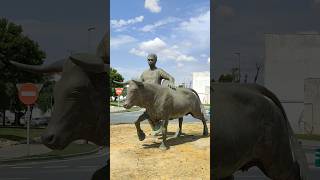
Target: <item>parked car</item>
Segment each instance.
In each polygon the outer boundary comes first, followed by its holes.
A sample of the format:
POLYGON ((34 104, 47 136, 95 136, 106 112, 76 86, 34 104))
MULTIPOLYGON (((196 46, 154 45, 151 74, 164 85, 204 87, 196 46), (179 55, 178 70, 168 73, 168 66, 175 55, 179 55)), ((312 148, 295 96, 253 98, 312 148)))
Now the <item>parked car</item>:
POLYGON ((30 125, 33 126, 47 126, 50 119, 50 117, 35 117, 37 118, 32 118, 30 125))

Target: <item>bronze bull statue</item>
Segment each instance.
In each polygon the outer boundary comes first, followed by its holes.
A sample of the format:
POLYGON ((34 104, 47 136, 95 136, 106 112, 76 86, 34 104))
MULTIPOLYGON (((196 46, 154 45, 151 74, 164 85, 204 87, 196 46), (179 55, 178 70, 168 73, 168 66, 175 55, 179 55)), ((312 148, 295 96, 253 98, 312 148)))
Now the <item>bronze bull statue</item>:
MULTIPOLYGON (((175 136, 177 137, 181 135, 182 131, 182 124, 183 118, 180 118, 186 115, 191 114, 193 117, 201 120, 203 124, 203 135, 208 136, 208 130, 204 113, 201 102, 198 95, 194 90, 186 88, 180 88, 172 89, 168 87, 156 84, 150 83, 145 83, 138 81, 132 80, 122 84, 128 85, 127 94, 126 99, 124 105, 125 108, 130 108, 135 105, 141 107, 145 108, 150 120, 156 122, 162 120, 162 134, 163 140, 159 148, 165 150, 169 148, 166 142, 168 121, 174 119, 179 119, 179 126, 175 136)), ((135 123, 136 128, 139 139, 141 141, 145 139, 145 135, 140 126, 140 122, 143 120, 139 118, 135 123)))
POLYGON ((212 83, 211 90, 213 109, 213 133, 212 140, 213 144, 212 155, 213 160, 211 170, 211 174, 214 180, 233 179, 233 173, 239 170, 247 170, 251 167, 256 166, 268 177, 274 180, 304 180, 308 179, 308 167, 305 155, 300 145, 295 138, 285 112, 280 102, 274 94, 267 89, 261 86, 253 84, 212 83))

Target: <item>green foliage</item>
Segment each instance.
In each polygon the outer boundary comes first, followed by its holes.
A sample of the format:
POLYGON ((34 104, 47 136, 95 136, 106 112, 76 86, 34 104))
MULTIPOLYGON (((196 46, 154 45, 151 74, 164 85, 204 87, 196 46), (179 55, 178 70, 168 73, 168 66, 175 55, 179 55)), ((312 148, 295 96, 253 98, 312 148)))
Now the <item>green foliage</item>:
POLYGON ((234 76, 231 74, 223 74, 219 77, 218 82, 233 82, 234 80, 234 76))
POLYGON ((118 72, 116 69, 112 68, 110 68, 110 96, 114 96, 116 95, 115 92, 114 88, 121 87, 123 87, 123 85, 118 84, 114 83, 114 81, 123 82, 124 79, 122 75, 119 73, 118 72))
POLYGON ((43 113, 47 112, 50 109, 52 109, 53 101, 53 90, 55 83, 54 81, 46 81, 46 82, 43 86, 39 95, 37 102, 37 106, 42 112, 43 113))
POLYGON ((45 80, 41 74, 34 74, 29 72, 23 71, 15 67, 8 62, 11 61, 15 61, 27 64, 37 65, 42 64, 45 57, 45 53, 41 50, 40 51, 39 45, 28 37, 22 34, 23 30, 21 26, 10 22, 6 19, 0 17, 0 82, 1 90, 0 94, 2 94, 1 99, 2 102, 0 106, 4 109, 9 109, 13 112, 18 113, 25 109, 25 108, 18 99, 17 92, 16 83, 23 83, 28 82, 39 83, 45 80))

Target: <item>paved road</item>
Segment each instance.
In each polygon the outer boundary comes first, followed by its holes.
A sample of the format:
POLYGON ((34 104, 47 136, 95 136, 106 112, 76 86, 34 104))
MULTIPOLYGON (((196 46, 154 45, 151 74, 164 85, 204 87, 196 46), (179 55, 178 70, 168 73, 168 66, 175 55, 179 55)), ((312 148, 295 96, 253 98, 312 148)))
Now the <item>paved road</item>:
MULTIPOLYGON (((110 113, 110 116, 111 124, 130 123, 132 123, 145 111, 133 111, 135 112, 130 112, 114 113, 110 113)), ((184 116, 184 122, 202 122, 199 120, 194 118, 190 115, 186 116, 184 116)), ((176 122, 179 120, 173 120, 168 123, 176 122)), ((209 120, 210 119, 208 115, 209 114, 206 114, 206 118, 209 120)), ((147 123, 147 121, 145 121, 141 123, 147 123)))
MULTIPOLYGON (((250 168, 249 171, 245 172, 240 172, 240 171, 235 174, 235 180, 269 180, 269 178, 265 177, 265 175, 257 168, 250 168)), ((319 180, 320 178, 320 168, 314 166, 314 160, 315 158, 314 154, 316 152, 312 149, 305 149, 306 154, 308 162, 309 162, 310 178, 310 180, 319 180)))
MULTIPOLYGON (((255 168, 251 168, 248 172, 237 172, 235 175, 235 180, 270 180, 270 179, 264 176, 264 175, 259 169, 255 168)), ((320 168, 310 167, 310 180, 319 180, 320 178, 320 168)))
POLYGON ((60 160, 53 160, 45 161, 29 162, 7 165, 0 165, 0 180, 74 180, 90 180, 94 172, 99 169, 106 165, 106 154, 105 150, 101 150, 101 151, 95 154, 91 155, 60 160))

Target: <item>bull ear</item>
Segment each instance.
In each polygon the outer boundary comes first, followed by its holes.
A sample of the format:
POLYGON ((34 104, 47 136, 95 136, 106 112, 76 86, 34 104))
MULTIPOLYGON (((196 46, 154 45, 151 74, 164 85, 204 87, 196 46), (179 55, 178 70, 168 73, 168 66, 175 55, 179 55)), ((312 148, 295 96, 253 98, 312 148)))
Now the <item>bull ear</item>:
POLYGON ((109 54, 107 50, 109 49, 109 42, 108 38, 109 39, 107 35, 109 34, 107 33, 105 33, 104 37, 103 37, 98 46, 96 52, 97 57, 99 57, 103 59, 104 63, 109 64, 110 64, 110 58, 109 54))
POLYGON ((70 56, 71 61, 85 71, 96 73, 100 73, 105 72, 107 71, 106 67, 101 58, 97 57, 96 55, 85 53, 78 53, 70 56))

